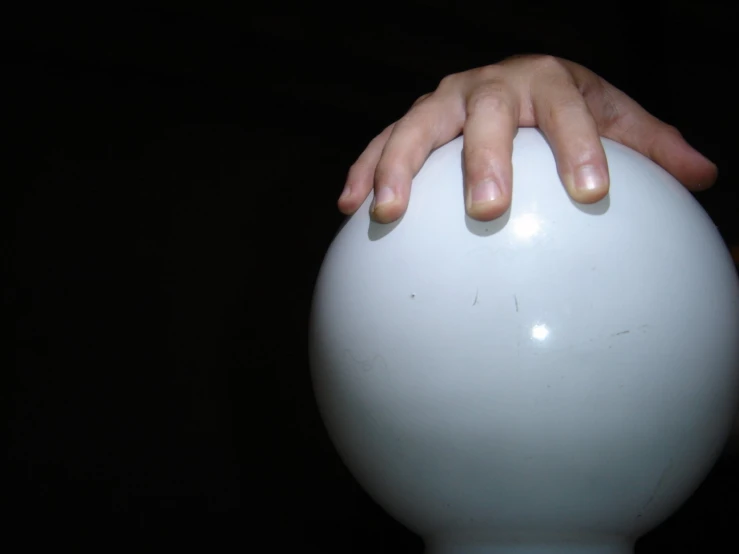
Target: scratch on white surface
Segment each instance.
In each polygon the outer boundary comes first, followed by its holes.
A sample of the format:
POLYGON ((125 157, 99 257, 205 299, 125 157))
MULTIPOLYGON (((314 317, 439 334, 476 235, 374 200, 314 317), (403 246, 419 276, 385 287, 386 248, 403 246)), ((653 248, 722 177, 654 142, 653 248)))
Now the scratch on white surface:
POLYGON ((637 517, 638 518, 642 517, 649 507, 657 497, 662 491, 665 482, 673 467, 674 463, 671 457, 665 469, 661 473, 657 483, 653 491, 637 517))
POLYGON ((363 372, 370 372, 377 369, 387 369, 388 365, 384 357, 380 354, 364 359, 358 358, 349 349, 345 349, 345 356, 351 365, 363 372))

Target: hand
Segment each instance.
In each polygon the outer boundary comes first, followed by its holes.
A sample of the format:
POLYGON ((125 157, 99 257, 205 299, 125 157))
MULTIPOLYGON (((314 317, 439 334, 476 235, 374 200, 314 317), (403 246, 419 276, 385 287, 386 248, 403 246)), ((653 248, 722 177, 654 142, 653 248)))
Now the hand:
POLYGON ((609 186, 608 167, 599 136, 610 138, 642 153, 663 167, 691 190, 705 189, 715 183, 717 167, 686 143, 678 131, 650 114, 628 96, 589 70, 573 62, 549 56, 532 55, 511 58, 500 63, 448 76, 443 79, 435 91, 418 99, 407 114, 372 140, 350 170, 345 188, 339 200, 339 209, 346 214, 356 212, 374 187, 373 219, 387 224, 402 216, 408 205, 412 180, 433 150, 449 142, 463 132, 465 138, 463 151, 466 210, 470 217, 481 220, 491 220, 503 214, 510 206, 512 182, 512 142, 518 127, 540 127, 552 146, 560 177, 572 199, 581 203, 595 203, 607 194, 609 186))

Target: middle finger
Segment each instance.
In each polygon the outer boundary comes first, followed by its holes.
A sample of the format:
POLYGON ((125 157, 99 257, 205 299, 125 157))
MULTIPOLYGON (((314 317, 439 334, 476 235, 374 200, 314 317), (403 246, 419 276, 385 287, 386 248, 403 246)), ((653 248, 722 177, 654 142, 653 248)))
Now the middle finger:
POLYGON ((467 118, 464 128, 464 145, 465 193, 467 213, 471 217, 479 220, 488 221, 502 215, 510 206, 512 175, 512 153, 513 143, 519 120, 519 108, 515 93, 498 78, 475 87, 469 94, 467 104, 467 118))
POLYGON ((537 123, 551 144, 555 156, 559 174, 571 197, 576 201, 584 203, 591 203, 602 199, 608 192, 609 178, 606 158, 595 121, 582 95, 569 72, 559 65, 554 65, 546 68, 536 74, 531 83, 531 98, 537 123))

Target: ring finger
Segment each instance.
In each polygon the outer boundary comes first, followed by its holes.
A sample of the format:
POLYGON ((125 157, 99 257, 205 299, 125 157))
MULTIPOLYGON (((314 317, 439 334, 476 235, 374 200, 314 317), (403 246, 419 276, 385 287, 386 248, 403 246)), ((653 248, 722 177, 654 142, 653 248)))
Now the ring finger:
POLYGON ((558 172, 570 196, 577 202, 590 203, 600 200, 608 193, 609 178, 606 158, 595 121, 582 95, 568 71, 555 69, 541 72, 531 81, 531 96, 537 124, 549 141, 555 156, 558 172))

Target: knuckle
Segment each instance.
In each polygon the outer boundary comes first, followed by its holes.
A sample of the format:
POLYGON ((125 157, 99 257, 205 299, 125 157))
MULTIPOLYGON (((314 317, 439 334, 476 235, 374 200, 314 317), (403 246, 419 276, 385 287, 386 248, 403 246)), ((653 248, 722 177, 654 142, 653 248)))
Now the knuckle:
POLYGON ((396 121, 394 128, 388 140, 392 141, 397 133, 406 133, 418 126, 418 121, 423 119, 423 106, 414 106, 396 121))
POLYGON ((679 129, 673 125, 668 124, 664 124, 665 126, 665 131, 669 134, 679 138, 682 138, 683 136, 679 129))
POLYGON ((359 162, 355 161, 349 168, 347 172, 347 181, 354 181, 362 170, 362 168, 359 162))
POLYGON ((539 54, 523 53, 514 54, 509 56, 502 60, 499 64, 503 66, 526 61, 538 55, 539 54))
POLYGON ((473 176, 481 177, 493 175, 499 175, 500 171, 511 164, 512 146, 506 141, 502 142, 495 140, 490 140, 478 138, 478 140, 466 142, 464 146, 463 155, 464 166, 467 173, 473 176))
POLYGON ((447 75, 440 82, 437 88, 440 91, 446 91, 459 86, 463 83, 470 83, 486 82, 500 79, 503 73, 503 69, 502 64, 492 64, 474 68, 463 72, 459 72, 447 75))
POLYGON ((384 184, 390 182, 396 172, 395 168, 396 164, 389 160, 382 158, 378 164, 375 170, 374 177, 374 181, 375 185, 384 184))
POLYGON ((465 145, 464 153, 465 161, 472 163, 488 163, 495 158, 497 153, 495 147, 483 143, 481 144, 473 144, 465 145))
POLYGON ((407 141, 413 141, 417 142, 423 140, 429 132, 429 126, 433 120, 425 109, 419 108, 410 111, 401 118, 397 123, 392 136, 383 154, 383 157, 390 156, 395 152, 399 145, 398 135, 405 137, 407 141))
POLYGON ((500 80, 502 76, 503 69, 501 64, 492 64, 475 68, 467 72, 474 80, 484 82, 500 80))
POLYGON ((455 87, 462 77, 462 73, 455 73, 444 76, 440 81, 436 89, 441 91, 449 89, 455 87))
MULTIPOLYGON (((398 121, 394 132, 395 140, 394 144, 397 145, 397 135, 403 136, 404 150, 410 147, 407 145, 434 143, 449 123, 449 115, 455 115, 455 111, 453 107, 446 106, 432 97, 428 99, 408 112, 398 121)), ((454 120, 460 119, 456 115, 454 120)))
POLYGON ((428 93, 424 94, 419 97, 413 102, 412 107, 415 107, 423 103, 429 99, 431 97, 432 93, 428 93))
POLYGON ((529 57, 531 63, 537 70, 542 71, 560 73, 567 71, 564 65, 560 59, 554 56, 545 54, 537 54, 529 57))
POLYGON ((419 98, 411 109, 405 114, 400 123, 404 126, 415 126, 419 125, 433 117, 439 110, 442 102, 436 94, 430 93, 419 98))
POLYGON ((465 148, 464 159, 465 172, 470 179, 475 180, 483 177, 489 173, 496 163, 496 158, 498 154, 493 148, 482 146, 473 146, 469 148, 465 148))
POLYGON ((387 137, 389 137, 395 127, 397 123, 398 122, 393 122, 385 127, 383 130, 374 140, 380 141, 381 140, 387 140, 387 137))
POLYGON ((400 148, 395 148, 389 149, 384 152, 375 169, 375 183, 390 183, 398 185, 412 178, 416 171, 420 169, 428 155, 428 151, 424 147, 421 142, 413 142, 411 146, 406 145, 400 148))
POLYGON ((617 100, 614 96, 613 92, 599 77, 583 84, 580 89, 584 99, 589 106, 594 106, 593 112, 599 115, 597 123, 600 131, 606 132, 621 125, 624 115, 617 100))
POLYGON ((574 159, 572 161, 576 166, 589 165, 599 166, 605 164, 603 150, 595 140, 588 140, 579 143, 577 148, 572 155, 574 159))
POLYGON ((551 104, 546 115, 548 122, 555 126, 561 125, 574 120, 578 120, 582 117, 588 115, 587 109, 582 99, 576 98, 572 98, 559 101, 551 104))
POLYGON ((349 168, 347 174, 347 181, 354 182, 360 181, 366 176, 368 169, 368 163, 360 158, 353 163, 349 168))
POLYGON ((411 158, 414 157, 414 153, 396 149, 395 147, 390 149, 386 149, 377 164, 375 171, 375 181, 378 183, 388 183, 397 179, 405 175, 408 171, 408 166, 411 158))
POLYGON ((468 111, 473 112, 480 110, 497 112, 508 111, 512 108, 508 92, 501 81, 492 81, 477 87, 471 94, 468 100, 468 111))
POLYGON ((578 89, 582 96, 587 99, 590 98, 610 98, 611 94, 603 80, 595 75, 593 75, 588 78, 581 79, 578 84, 578 89))

